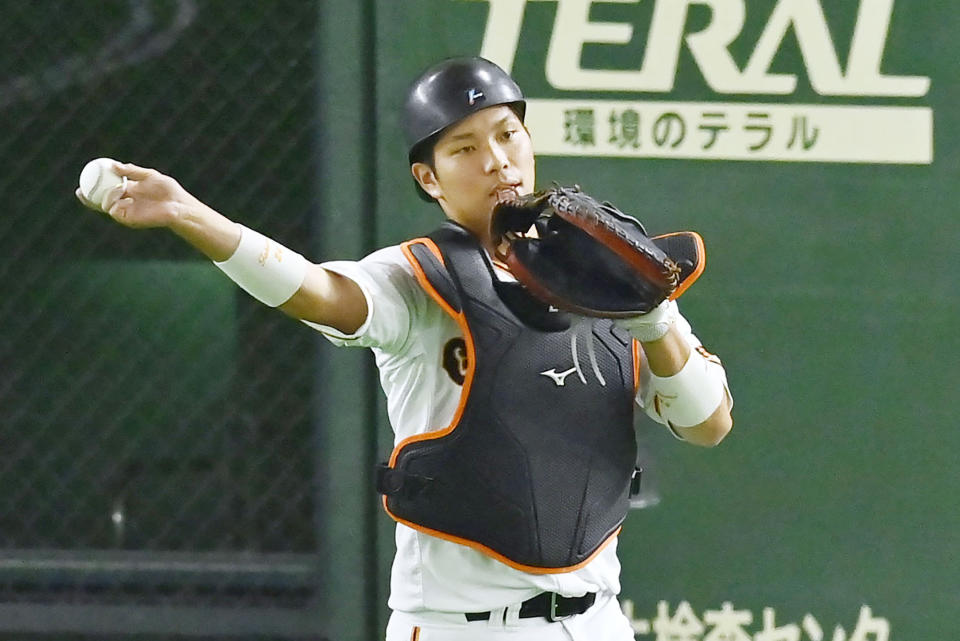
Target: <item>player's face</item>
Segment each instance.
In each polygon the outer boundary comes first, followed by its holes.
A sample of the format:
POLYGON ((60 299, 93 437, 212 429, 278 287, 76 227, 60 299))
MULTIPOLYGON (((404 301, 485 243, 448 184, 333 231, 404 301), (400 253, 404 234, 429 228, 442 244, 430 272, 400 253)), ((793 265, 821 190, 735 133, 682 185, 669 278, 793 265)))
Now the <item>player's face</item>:
POLYGON ((428 194, 436 198, 447 216, 477 234, 482 240, 486 240, 491 212, 498 200, 511 191, 521 196, 534 191, 535 165, 530 135, 511 107, 501 105, 480 110, 453 126, 439 139, 434 148, 434 167, 419 163, 413 166, 414 175, 428 194))

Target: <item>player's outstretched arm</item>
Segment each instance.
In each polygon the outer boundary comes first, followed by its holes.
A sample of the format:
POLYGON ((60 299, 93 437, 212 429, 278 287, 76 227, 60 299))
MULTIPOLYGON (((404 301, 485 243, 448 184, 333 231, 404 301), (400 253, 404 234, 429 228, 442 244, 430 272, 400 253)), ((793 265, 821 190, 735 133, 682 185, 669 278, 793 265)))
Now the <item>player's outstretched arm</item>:
POLYGON ((348 334, 360 327, 367 315, 366 301, 359 287, 351 280, 310 263, 294 252, 232 221, 194 197, 174 179, 155 170, 124 163, 115 163, 111 169, 124 180, 93 202, 79 188, 75 195, 86 207, 107 213, 115 222, 130 228, 167 228, 213 261, 245 289, 262 301, 294 317, 333 327, 348 334))

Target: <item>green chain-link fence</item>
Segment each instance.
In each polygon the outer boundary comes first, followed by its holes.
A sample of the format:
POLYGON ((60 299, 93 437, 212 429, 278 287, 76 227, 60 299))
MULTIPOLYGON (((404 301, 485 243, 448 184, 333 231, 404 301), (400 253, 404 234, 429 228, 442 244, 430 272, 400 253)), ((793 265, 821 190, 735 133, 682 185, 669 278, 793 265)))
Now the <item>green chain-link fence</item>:
POLYGON ((92 157, 107 156, 159 168, 213 207, 302 251, 310 250, 316 206, 316 3, 304 1, 208 0, 4 1, 0 26, 0 200, 5 204, 0 219, 0 530, 0 609, 8 614, 35 603, 228 608, 306 608, 314 598, 317 503, 313 460, 315 335, 242 294, 209 263, 169 233, 126 230, 81 207, 72 196, 79 170, 92 157))

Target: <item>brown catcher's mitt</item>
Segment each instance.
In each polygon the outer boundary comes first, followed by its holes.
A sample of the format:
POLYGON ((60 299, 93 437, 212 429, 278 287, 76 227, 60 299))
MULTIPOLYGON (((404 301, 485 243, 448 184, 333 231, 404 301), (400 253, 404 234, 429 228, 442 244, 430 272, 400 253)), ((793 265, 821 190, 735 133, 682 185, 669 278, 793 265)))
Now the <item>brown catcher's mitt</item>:
POLYGON ((703 270, 704 258, 702 239, 693 232, 681 232, 651 239, 640 222, 606 202, 601 203, 574 187, 555 186, 544 191, 503 201, 495 208, 491 223, 491 230, 497 257, 506 263, 516 277, 534 296, 562 310, 594 317, 623 318, 647 313, 667 298, 677 298, 703 270))

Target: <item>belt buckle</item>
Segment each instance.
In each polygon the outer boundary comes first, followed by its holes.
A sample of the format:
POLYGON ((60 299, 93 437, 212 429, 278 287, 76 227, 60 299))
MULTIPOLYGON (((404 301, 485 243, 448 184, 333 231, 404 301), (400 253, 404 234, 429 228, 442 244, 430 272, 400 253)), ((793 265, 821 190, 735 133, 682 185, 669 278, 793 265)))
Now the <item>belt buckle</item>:
POLYGON ((547 618, 551 622, 557 622, 572 618, 573 614, 558 616, 556 613, 558 605, 557 600, 559 596, 556 592, 551 592, 550 596, 549 613, 547 618))

